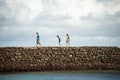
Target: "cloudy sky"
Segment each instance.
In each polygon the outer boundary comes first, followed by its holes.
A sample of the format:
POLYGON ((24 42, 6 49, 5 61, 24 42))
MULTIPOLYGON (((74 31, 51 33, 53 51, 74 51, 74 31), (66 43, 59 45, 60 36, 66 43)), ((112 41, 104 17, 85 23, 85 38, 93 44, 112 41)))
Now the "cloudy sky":
POLYGON ((58 45, 58 41, 56 35, 60 35, 62 41, 62 45, 65 46, 66 34, 67 32, 70 36, 71 40, 71 46, 120 46, 120 0, 0 0, 0 46, 35 46, 36 38, 36 32, 39 32, 41 38, 41 42, 43 46, 56 46, 58 45))

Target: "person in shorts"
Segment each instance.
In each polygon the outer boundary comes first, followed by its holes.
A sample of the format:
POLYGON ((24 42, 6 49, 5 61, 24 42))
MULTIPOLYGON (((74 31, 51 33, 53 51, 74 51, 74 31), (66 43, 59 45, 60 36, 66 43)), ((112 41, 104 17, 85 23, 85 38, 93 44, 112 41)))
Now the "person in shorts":
POLYGON ((70 39, 69 34, 66 34, 66 46, 70 46, 70 39))
POLYGON ((37 35, 36 38, 36 48, 37 48, 39 44, 41 46, 39 33, 37 31, 36 34, 37 35))

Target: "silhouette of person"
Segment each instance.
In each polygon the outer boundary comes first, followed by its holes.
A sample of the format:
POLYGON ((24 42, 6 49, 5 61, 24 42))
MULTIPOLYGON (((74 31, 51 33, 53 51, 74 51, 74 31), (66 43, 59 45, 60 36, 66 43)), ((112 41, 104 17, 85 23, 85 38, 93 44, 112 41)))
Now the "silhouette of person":
POLYGON ((69 34, 66 34, 66 46, 70 46, 70 39, 69 34))
POLYGON ((41 46, 39 33, 37 31, 36 34, 37 35, 36 38, 36 48, 37 48, 39 44, 41 46))
POLYGON ((59 46, 61 46, 61 40, 59 36, 60 35, 57 35, 58 41, 59 46))

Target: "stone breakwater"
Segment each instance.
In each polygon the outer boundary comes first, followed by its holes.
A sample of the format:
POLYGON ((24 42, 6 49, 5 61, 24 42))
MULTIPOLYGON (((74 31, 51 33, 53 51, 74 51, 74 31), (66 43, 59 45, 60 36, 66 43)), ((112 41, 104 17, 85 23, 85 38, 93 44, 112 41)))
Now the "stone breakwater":
POLYGON ((64 70, 120 70, 120 48, 116 47, 44 47, 36 49, 32 48, 14 47, 3 47, 5 48, 0 48, 0 72, 16 72, 23 71, 46 71, 64 70))

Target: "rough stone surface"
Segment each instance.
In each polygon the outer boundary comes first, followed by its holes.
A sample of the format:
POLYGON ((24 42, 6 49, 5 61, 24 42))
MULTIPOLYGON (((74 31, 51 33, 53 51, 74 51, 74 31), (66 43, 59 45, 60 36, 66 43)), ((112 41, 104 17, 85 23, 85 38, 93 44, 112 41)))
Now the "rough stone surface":
POLYGON ((120 70, 120 48, 116 47, 47 47, 37 48, 37 49, 30 47, 32 48, 16 47, 3 47, 5 48, 0 48, 0 72, 10 72, 33 71, 48 71, 53 70, 51 71, 58 70, 120 70))

